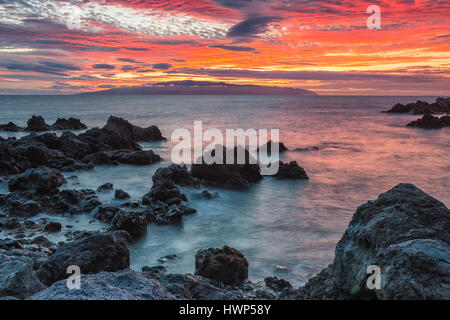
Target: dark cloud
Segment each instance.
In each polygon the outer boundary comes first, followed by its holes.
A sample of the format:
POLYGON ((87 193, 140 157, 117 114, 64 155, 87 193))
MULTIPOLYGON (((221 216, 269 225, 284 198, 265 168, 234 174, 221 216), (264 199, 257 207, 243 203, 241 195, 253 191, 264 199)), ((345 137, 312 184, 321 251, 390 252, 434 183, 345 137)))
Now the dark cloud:
POLYGON ((245 46, 226 45, 212 45, 208 47, 215 48, 219 48, 224 50, 240 52, 251 52, 257 54, 261 53, 256 49, 251 47, 245 46))
POLYGON ((82 69, 78 66, 74 65, 70 63, 55 61, 42 61, 30 63, 12 60, 7 60, 0 63, 0 66, 9 70, 20 71, 28 71, 49 74, 60 76, 66 76, 65 72, 70 71, 76 71, 82 69))
POLYGON ((157 64, 153 64, 153 68, 155 69, 162 70, 167 70, 171 68, 172 66, 171 64, 167 63, 159 63, 157 64))
POLYGON ((126 65, 122 67, 121 70, 125 72, 132 71, 132 70, 136 70, 137 68, 137 67, 130 65, 126 65))
POLYGON ((115 69, 115 66, 108 64, 96 64, 92 66, 95 69, 100 69, 111 70, 115 69))
POLYGON ((124 47, 123 49, 129 50, 132 51, 146 51, 150 50, 148 48, 134 47, 124 47))
POLYGON ((182 59, 171 59, 171 61, 178 62, 186 62, 186 60, 182 59))
POLYGON ((369 72, 343 72, 321 71, 260 71, 240 69, 203 69, 181 68, 165 72, 171 74, 198 75, 205 75, 220 78, 228 77, 239 78, 266 79, 299 80, 339 81, 367 81, 379 81, 388 83, 397 82, 420 83, 429 83, 439 81, 450 82, 441 76, 416 74, 412 75, 408 74, 396 74, 369 72))
POLYGON ((227 34, 228 37, 254 37, 266 31, 267 25, 273 22, 278 22, 283 19, 279 17, 269 16, 252 16, 230 28, 227 34))
POLYGON ((127 58, 118 58, 117 60, 122 62, 133 63, 138 63, 135 59, 127 58))

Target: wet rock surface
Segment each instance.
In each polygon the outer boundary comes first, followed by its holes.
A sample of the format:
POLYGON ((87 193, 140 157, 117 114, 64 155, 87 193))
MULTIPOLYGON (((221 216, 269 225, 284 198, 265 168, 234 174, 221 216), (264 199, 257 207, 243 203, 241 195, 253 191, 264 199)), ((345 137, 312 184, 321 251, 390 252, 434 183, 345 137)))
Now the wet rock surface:
POLYGON ((231 286, 241 286, 248 279, 248 262, 242 253, 241 253, 235 249, 225 246, 221 249, 214 249, 214 248, 199 250, 196 255, 195 270, 195 274, 207 278, 212 279, 231 286))
POLYGON ((84 274, 97 273, 101 271, 108 271, 112 272, 122 270, 128 268, 130 263, 130 259, 128 243, 123 238, 120 233, 94 233, 80 239, 58 246, 56 250, 39 268, 37 272, 39 278, 44 284, 49 285, 57 281, 67 278, 67 268, 72 265, 78 265, 84 274))
POLYGON ((175 298, 169 293, 163 287, 157 280, 147 278, 141 273, 128 269, 116 272, 101 272, 96 274, 84 275, 82 285, 80 290, 68 290, 66 280, 58 281, 48 288, 30 297, 29 300, 174 300, 175 298))
POLYGON ((425 114, 422 118, 415 121, 410 122, 407 126, 410 127, 416 127, 426 129, 439 129, 445 127, 450 127, 450 116, 435 117, 429 114, 425 114))
POLYGON ((388 113, 402 113, 425 114, 433 114, 446 113, 450 112, 450 98, 445 98, 439 97, 441 98, 437 98, 435 102, 431 104, 427 102, 419 100, 414 103, 410 103, 405 105, 400 103, 395 105, 390 109, 383 112, 388 113))
POLYGON ((389 191, 380 195, 377 200, 368 202, 357 209, 348 228, 336 247, 336 256, 333 263, 296 292, 296 297, 302 299, 450 299, 450 281, 448 276, 450 272, 450 211, 444 204, 428 195, 413 185, 409 184, 400 184, 389 191), (381 288, 377 290, 369 290, 366 285, 368 276, 366 268, 371 265, 379 266, 381 273, 381 288))
POLYGON ((262 178, 259 166, 256 161, 246 149, 237 147, 227 152, 227 148, 221 146, 217 149, 222 153, 221 161, 215 158, 216 153, 215 149, 208 152, 197 163, 192 165, 191 172, 194 177, 203 180, 206 184, 228 188, 246 188, 251 184, 260 181, 262 178), (233 154, 233 159, 230 159, 233 164, 227 164, 227 154, 228 152, 233 154), (238 159, 242 161, 243 164, 238 164, 238 159), (239 154, 244 155, 239 158, 239 154))
MULTIPOLYGON (((20 139, 12 138, 0 140, 0 175, 11 175, 21 173, 31 168, 35 168, 44 165, 65 172, 69 172, 77 170, 90 170, 96 165, 104 164, 115 165, 121 163, 135 165, 146 165, 161 161, 160 157, 150 150, 143 150, 138 144, 133 134, 133 125, 124 119, 111 116, 104 128, 94 128, 77 135, 69 131, 63 132, 60 137, 53 133, 46 133, 39 135, 33 133, 20 139)), ((29 122, 27 131, 37 132, 46 131, 52 128, 45 123, 42 117, 33 117, 29 122)), ((59 129, 65 127, 78 128, 83 125, 75 119, 59 119, 58 124, 59 129)))
POLYGON ((296 161, 291 161, 290 163, 286 163, 286 164, 281 161, 279 161, 279 169, 275 177, 281 179, 309 179, 308 175, 307 175, 305 170, 301 167, 300 167, 296 161))

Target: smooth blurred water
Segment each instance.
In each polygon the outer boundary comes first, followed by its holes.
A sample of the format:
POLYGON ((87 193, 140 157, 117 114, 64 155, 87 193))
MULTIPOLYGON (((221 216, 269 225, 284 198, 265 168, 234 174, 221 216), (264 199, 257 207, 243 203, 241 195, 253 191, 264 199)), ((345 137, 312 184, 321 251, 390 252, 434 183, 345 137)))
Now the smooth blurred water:
MULTIPOLYGON (((201 248, 220 247, 226 244, 242 251, 250 262, 250 279, 258 281, 272 273, 277 265, 286 266, 289 271, 278 275, 300 285, 333 261, 335 245, 345 230, 357 206, 376 197, 401 182, 410 182, 450 206, 450 201, 450 129, 426 130, 407 128, 406 124, 420 116, 383 114, 379 112, 399 102, 406 103, 420 99, 432 102, 436 97, 370 97, 212 96, 39 96, 32 97, 0 96, 0 123, 11 121, 23 126, 31 115, 43 115, 49 124, 59 117, 77 117, 89 126, 103 126, 110 115, 121 116, 140 126, 158 125, 166 137, 170 138, 172 130, 179 128, 192 129, 194 121, 202 120, 204 128, 235 129, 280 128, 280 140, 291 149, 318 145, 319 151, 287 152, 282 161, 297 160, 310 176, 310 181, 286 181, 267 178, 244 192, 209 188, 220 193, 220 198, 210 201, 196 199, 190 195, 199 190, 182 188, 199 213, 184 218, 182 226, 148 226, 148 235, 132 243, 131 262, 133 268, 138 269, 145 265, 151 266, 160 264, 157 259, 168 254, 176 254, 181 258, 167 264, 169 272, 194 272, 195 252, 201 248)), ((146 143, 142 146, 153 150, 165 158, 162 163, 145 167, 125 166, 112 167, 108 166, 98 167, 91 171, 75 172, 78 178, 69 180, 69 188, 94 188, 108 181, 130 193, 134 199, 140 199, 151 187, 151 178, 158 166, 170 164, 171 141, 164 143, 146 143)), ((103 201, 110 203, 112 196, 102 195, 103 201)), ((83 219, 82 229, 91 218, 87 215, 83 219)), ((0 187, 0 192, 7 191, 4 182, 0 187)), ((17 135, 0 132, 0 136, 17 135)))

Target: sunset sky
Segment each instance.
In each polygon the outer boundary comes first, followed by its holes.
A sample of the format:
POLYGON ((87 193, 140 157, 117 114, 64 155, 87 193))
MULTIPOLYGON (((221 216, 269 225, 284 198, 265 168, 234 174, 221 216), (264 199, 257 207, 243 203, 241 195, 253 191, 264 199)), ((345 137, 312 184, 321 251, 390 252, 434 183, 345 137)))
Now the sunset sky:
POLYGON ((125 86, 146 85, 159 82, 190 79, 195 80, 222 81, 231 83, 285 86, 308 89, 320 94, 403 95, 450 95, 450 1, 420 0, 382 1, 340 0, 171 0, 0 0, 0 94, 66 94, 125 86), (366 11, 369 5, 378 5, 381 9, 381 30, 369 30, 365 24, 370 15, 366 11))

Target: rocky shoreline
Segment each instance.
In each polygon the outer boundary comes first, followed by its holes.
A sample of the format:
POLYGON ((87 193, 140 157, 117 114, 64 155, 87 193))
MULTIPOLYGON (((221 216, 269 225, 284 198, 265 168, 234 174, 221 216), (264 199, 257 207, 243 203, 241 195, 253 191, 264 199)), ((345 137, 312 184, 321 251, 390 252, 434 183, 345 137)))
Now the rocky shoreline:
MULTIPOLYGON (((0 175, 8 184, 9 193, 0 195, 0 299, 60 300, 65 299, 326 299, 450 299, 450 252, 449 248, 450 212, 442 203, 409 184, 401 184, 358 208, 346 232, 336 247, 335 261, 301 288, 294 289, 288 281, 272 276, 266 277, 264 284, 248 281, 248 270, 252 265, 241 252, 231 247, 199 249, 195 257, 195 274, 167 274, 164 265, 143 267, 141 272, 130 269, 130 243, 146 233, 148 224, 181 224, 184 216, 197 213, 179 186, 186 186, 196 189, 198 197, 210 201, 220 196, 205 189, 210 185, 226 188, 246 188, 263 179, 257 164, 227 165, 202 163, 193 166, 190 172, 185 166, 173 165, 159 168, 152 177, 153 185, 140 201, 131 201, 126 190, 117 189, 111 184, 100 185, 96 190, 61 189, 67 182, 61 172, 90 169, 101 164, 116 165, 122 163, 145 166, 160 161, 160 157, 150 150, 143 151, 137 141, 159 141, 164 140, 158 127, 140 128, 121 118, 111 117, 103 128, 93 128, 77 135, 69 131, 64 132, 58 137, 55 133, 31 134, 20 139, 0 139, 0 175), (96 231, 73 230, 65 233, 65 240, 54 244, 44 235, 61 232, 61 223, 42 218, 38 223, 29 219, 42 212, 55 215, 89 213, 106 226, 96 231), (67 290, 67 268, 70 264, 79 266, 82 273, 82 290, 67 290), (368 265, 377 265, 381 268, 382 286, 379 290, 368 290, 366 286, 368 265), (102 204, 99 193, 114 193, 115 204, 102 204)), ((308 179, 306 172, 295 161, 285 165, 281 161, 278 179, 308 179)), ((284 152, 289 150, 281 144, 284 152)))
POLYGON ((450 127, 450 116, 448 115, 450 112, 450 98, 446 98, 438 97, 435 102, 430 104, 427 102, 419 100, 414 103, 410 103, 405 105, 401 104, 396 104, 390 109, 386 111, 381 111, 384 113, 400 114, 411 113, 416 115, 419 114, 423 115, 423 117, 415 121, 413 121, 407 124, 407 127, 413 127, 425 129, 439 129, 445 127, 450 127), (433 114, 446 114, 445 116, 439 117, 433 116, 433 114))

